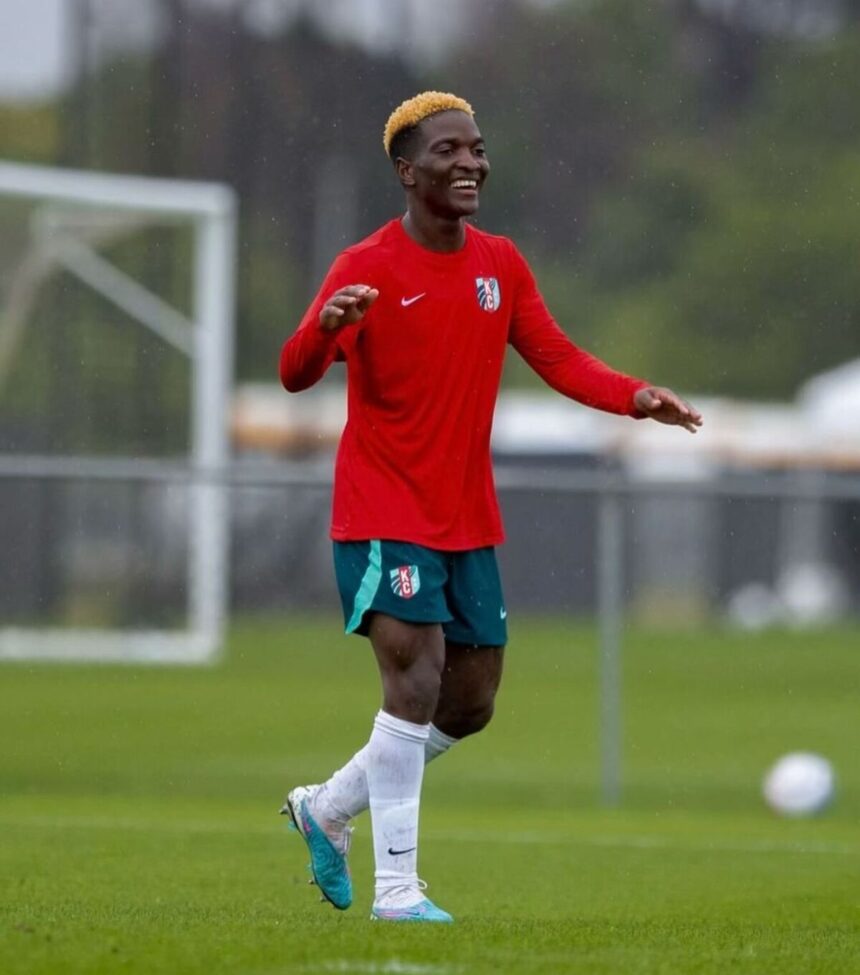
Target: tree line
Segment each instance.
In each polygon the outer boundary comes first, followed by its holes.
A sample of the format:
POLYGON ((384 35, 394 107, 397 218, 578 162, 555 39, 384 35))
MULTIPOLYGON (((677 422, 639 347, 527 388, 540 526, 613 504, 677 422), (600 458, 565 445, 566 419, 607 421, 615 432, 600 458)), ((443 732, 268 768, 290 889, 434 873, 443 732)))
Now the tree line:
MULTIPOLYGON (((857 3, 837 4, 839 18, 822 34, 766 20, 767 1, 728 4, 690 0, 601 0, 537 6, 505 0, 489 4, 480 31, 463 38, 444 61, 429 65, 394 55, 382 56, 323 36, 311 20, 300 18, 273 35, 250 32, 234 9, 162 0, 163 40, 149 52, 104 60, 55 105, 0 111, 0 154, 13 158, 125 172, 224 180, 236 187, 242 204, 237 379, 273 379, 279 344, 294 327, 334 253, 400 211, 402 196, 380 145, 386 114, 404 98, 427 87, 458 91, 474 104, 493 167, 478 222, 514 238, 530 259, 550 307, 573 339, 623 369, 690 391, 759 398, 790 397, 806 376, 860 354, 860 207, 857 174, 860 169, 860 14, 857 3)), ((170 265, 186 259, 182 247, 162 253, 161 281, 172 288, 170 265)), ((527 370, 512 362, 508 382, 531 383, 527 370)))

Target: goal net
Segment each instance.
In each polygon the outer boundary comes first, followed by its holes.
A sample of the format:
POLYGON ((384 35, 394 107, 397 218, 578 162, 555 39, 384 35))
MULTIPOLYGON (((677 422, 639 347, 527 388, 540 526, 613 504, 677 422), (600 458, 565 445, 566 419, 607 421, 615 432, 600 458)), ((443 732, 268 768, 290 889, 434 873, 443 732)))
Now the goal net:
POLYGON ((236 203, 232 191, 223 185, 70 171, 0 162, 0 539, 0 658, 82 659, 192 663, 212 659, 222 643, 228 593, 229 494, 223 476, 229 457, 227 410, 232 378, 236 203))

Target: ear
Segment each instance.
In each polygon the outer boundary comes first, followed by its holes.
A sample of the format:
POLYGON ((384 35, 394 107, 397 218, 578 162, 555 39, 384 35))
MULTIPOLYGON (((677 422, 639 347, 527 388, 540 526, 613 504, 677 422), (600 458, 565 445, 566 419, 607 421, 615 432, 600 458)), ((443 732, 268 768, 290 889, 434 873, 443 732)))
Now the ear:
POLYGON ((415 185, 415 180, 412 162, 403 157, 398 157, 395 161, 395 167, 399 180, 404 187, 410 187, 415 185))

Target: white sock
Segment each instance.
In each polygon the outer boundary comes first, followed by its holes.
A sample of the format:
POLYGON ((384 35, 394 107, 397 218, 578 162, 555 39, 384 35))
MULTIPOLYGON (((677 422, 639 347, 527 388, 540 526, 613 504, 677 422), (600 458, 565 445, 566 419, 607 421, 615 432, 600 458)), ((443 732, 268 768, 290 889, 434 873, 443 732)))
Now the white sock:
MULTIPOLYGON (((329 823, 335 829, 342 828, 353 818, 369 807, 369 796, 365 766, 368 746, 366 745, 342 768, 334 773, 320 788, 312 799, 311 812, 325 830, 329 823)), ((424 756, 425 765, 443 754, 459 740, 445 734, 431 723, 425 745, 424 756)))
POLYGON ((434 759, 442 755, 460 740, 447 735, 438 729, 432 722, 429 726, 429 732, 425 748, 425 765, 434 759))
POLYGON ((429 725, 414 724, 381 711, 376 716, 372 733, 366 749, 365 761, 372 823, 376 872, 376 903, 386 903, 386 894, 398 897, 398 906, 411 906, 402 902, 404 893, 415 904, 423 898, 418 886, 417 858, 419 806, 425 759, 425 747, 429 733, 429 725))
POLYGON ((311 812, 325 830, 327 822, 341 828, 362 811, 368 808, 369 798, 365 766, 368 744, 353 756, 346 765, 334 773, 316 792, 311 803, 311 812))

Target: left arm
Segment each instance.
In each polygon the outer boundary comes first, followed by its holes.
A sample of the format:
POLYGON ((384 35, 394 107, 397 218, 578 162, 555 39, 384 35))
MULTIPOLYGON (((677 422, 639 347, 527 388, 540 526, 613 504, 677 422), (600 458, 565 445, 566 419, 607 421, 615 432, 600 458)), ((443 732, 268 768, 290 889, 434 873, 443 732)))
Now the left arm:
POLYGON ((510 342, 528 364, 551 387, 562 394, 590 407, 618 414, 636 416, 640 411, 634 400, 637 391, 649 388, 647 383, 614 370, 600 360, 575 345, 552 319, 543 322, 535 322, 527 329, 518 326, 519 322, 513 324, 510 342))
POLYGON ((555 390, 588 406, 609 412, 641 418, 648 417, 670 425, 680 425, 693 433, 702 422, 701 415, 670 390, 652 386, 646 382, 616 371, 600 360, 575 345, 552 318, 543 301, 530 270, 520 255, 515 251, 516 258, 521 262, 519 283, 509 337, 509 341, 530 366, 555 390))

